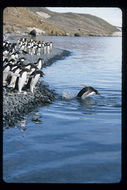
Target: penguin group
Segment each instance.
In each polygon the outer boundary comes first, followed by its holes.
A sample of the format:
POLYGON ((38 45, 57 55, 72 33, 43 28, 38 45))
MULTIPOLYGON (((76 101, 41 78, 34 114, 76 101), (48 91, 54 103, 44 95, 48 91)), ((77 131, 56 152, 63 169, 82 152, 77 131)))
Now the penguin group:
POLYGON ((18 40, 19 52, 25 54, 35 55, 39 55, 40 56, 42 54, 49 54, 51 52, 53 45, 53 43, 51 42, 37 41, 32 39, 28 40, 26 38, 22 38, 18 40))
POLYGON ((25 38, 21 38, 16 42, 18 43, 12 43, 7 40, 3 40, 3 86, 9 88, 13 89, 17 89, 19 93, 21 93, 23 88, 29 89, 32 94, 36 85, 39 79, 44 76, 42 69, 44 63, 43 54, 48 54, 52 51, 53 43, 51 42, 38 41, 31 39, 29 40, 25 38), (26 59, 24 54, 35 55, 37 55, 37 61, 34 63, 29 63, 26 59))

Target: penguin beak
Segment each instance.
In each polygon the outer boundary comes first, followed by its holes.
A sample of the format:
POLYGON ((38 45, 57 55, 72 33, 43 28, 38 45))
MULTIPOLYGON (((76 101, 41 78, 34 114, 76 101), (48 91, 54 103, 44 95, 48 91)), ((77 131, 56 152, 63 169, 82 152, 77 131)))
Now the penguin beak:
POLYGON ((97 94, 98 95, 102 95, 97 91, 96 95, 97 94))
POLYGON ((41 76, 41 77, 45 76, 45 75, 42 71, 41 76))

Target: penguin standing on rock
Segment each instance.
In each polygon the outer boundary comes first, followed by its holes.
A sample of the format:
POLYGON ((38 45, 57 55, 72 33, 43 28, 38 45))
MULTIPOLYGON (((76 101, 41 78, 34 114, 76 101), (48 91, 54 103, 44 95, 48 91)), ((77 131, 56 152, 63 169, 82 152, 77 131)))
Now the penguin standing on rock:
POLYGON ((26 59, 25 57, 21 57, 20 56, 19 61, 23 63, 26 59))
POLYGON ((18 77, 21 70, 21 66, 18 66, 12 70, 11 78, 10 82, 8 86, 8 88, 15 88, 17 77, 18 77))
POLYGON ((41 58, 39 58, 37 62, 36 64, 35 62, 35 64, 40 71, 42 68, 42 64, 43 66, 44 60, 41 58))
POLYGON ((22 92, 22 88, 23 88, 27 79, 27 75, 29 71, 29 69, 24 68, 19 72, 18 83, 17 81, 18 87, 18 92, 21 93, 22 92))
MULTIPOLYGON (((13 66, 12 61, 8 61, 10 62, 6 64, 3 68, 3 86, 9 85, 8 84, 8 78, 11 77, 12 78, 11 81, 16 81, 13 79, 17 77, 16 74, 14 74, 16 70, 14 70, 18 67, 17 66, 15 63, 13 66)), ((11 82, 10 86, 11 88, 11 84, 12 84, 11 82)), ((13 88, 14 83, 12 86, 13 88)))
POLYGON ((10 62, 8 63, 7 64, 3 66, 3 72, 7 72, 11 70, 11 68, 12 64, 10 62))
POLYGON ((7 86, 8 84, 8 79, 11 75, 12 77, 12 72, 10 71, 5 71, 7 72, 3 72, 3 86, 7 86))
POLYGON ((30 76, 30 90, 33 94, 33 91, 39 79, 39 78, 44 76, 44 73, 40 70, 35 70, 30 76))
POLYGON ((7 63, 8 64, 9 61, 8 58, 4 58, 3 61, 3 65, 4 67, 7 63))

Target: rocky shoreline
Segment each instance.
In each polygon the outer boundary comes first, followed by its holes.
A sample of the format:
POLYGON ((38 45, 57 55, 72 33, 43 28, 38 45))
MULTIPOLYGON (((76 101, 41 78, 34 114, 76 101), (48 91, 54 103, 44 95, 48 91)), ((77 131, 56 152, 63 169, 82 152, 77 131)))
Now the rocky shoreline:
MULTIPOLYGON (((3 126, 11 126, 13 127, 15 123, 16 123, 23 118, 22 117, 35 109, 36 107, 41 106, 52 103, 53 100, 55 100, 55 95, 56 95, 55 91, 48 88, 48 85, 43 84, 43 81, 39 81, 34 91, 34 93, 32 93, 28 91, 27 92, 26 94, 21 93, 20 95, 17 90, 6 88, 8 87, 3 87, 3 126)), ((64 59, 65 56, 69 56, 70 54, 70 52, 69 51, 60 49, 53 47, 52 52, 43 56, 44 62, 43 68, 49 66, 57 60, 64 59)), ((36 61, 38 57, 36 56, 25 55, 24 57, 28 60, 31 61, 36 61)))

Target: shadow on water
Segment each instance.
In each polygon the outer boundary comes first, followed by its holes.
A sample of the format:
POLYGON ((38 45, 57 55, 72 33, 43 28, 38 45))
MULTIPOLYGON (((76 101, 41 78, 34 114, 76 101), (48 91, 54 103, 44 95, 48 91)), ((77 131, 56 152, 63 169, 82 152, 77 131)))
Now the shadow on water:
POLYGON ((6 130, 12 128, 16 128, 20 130, 22 132, 24 132, 28 127, 28 123, 32 122, 31 123, 31 127, 32 127, 37 124, 37 125, 39 124, 43 124, 43 119, 41 113, 40 114, 39 109, 35 109, 35 110, 24 116, 22 116, 22 117, 18 122, 13 125, 9 126, 4 126, 3 130, 5 131, 6 130))

